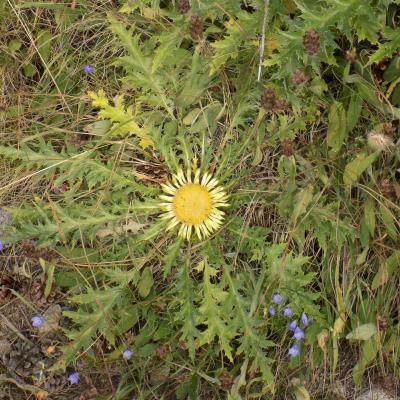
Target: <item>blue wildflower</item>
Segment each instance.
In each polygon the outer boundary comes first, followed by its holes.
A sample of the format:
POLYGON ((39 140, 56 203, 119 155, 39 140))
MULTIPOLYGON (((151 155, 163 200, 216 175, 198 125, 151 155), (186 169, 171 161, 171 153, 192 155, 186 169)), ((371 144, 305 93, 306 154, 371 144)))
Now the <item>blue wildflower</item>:
POLYGON ((301 317, 301 321, 304 326, 305 327, 309 326, 309 325, 311 322, 305 313, 302 313, 301 317))
POLYGON ((0 240, 0 251, 3 251, 4 247, 4 244, 2 240, 0 240))
POLYGON ((87 74, 92 74, 94 72, 94 68, 93 66, 89 64, 90 65, 85 65, 84 68, 84 72, 87 74))
POLYGON ((300 354, 300 350, 298 345, 296 344, 295 344, 289 348, 288 353, 291 357, 296 357, 300 354))
POLYGON ((76 384, 78 384, 80 380, 80 377, 78 372, 74 372, 72 373, 68 376, 68 380, 71 385, 76 384))
POLYGON ((294 332, 297 327, 297 322, 296 320, 292 320, 289 324, 288 326, 288 330, 294 332))
POLYGON ((292 317, 293 315, 293 309, 292 311, 291 307, 287 306, 282 309, 282 311, 284 316, 288 318, 292 317))
POLYGON ((39 328, 43 326, 45 321, 44 317, 41 315, 36 315, 31 318, 32 326, 36 328, 39 328))
POLYGON ((280 293, 274 293, 272 297, 272 302, 276 304, 279 304, 283 302, 283 298, 280 293))
POLYGON ((122 354, 124 359, 129 360, 132 358, 133 354, 133 352, 131 350, 127 349, 125 349, 122 354))
POLYGON ((276 310, 275 307, 271 306, 269 308, 269 313, 272 317, 273 316, 276 314, 276 310))
POLYGON ((305 338, 305 334, 303 330, 301 328, 297 327, 296 327, 294 331, 293 338, 297 340, 300 340, 305 338))

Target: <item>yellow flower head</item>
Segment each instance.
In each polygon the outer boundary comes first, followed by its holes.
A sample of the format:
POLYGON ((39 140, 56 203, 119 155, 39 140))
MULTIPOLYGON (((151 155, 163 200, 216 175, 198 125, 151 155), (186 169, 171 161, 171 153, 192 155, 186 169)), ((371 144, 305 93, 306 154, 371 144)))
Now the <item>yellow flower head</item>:
POLYGON ((180 169, 177 174, 172 176, 172 181, 162 185, 163 191, 167 194, 160 196, 162 202, 159 206, 165 211, 160 217, 169 221, 167 230, 170 230, 179 225, 179 236, 188 240, 190 239, 193 229, 200 240, 207 237, 220 228, 224 219, 224 212, 219 209, 228 206, 227 199, 228 197, 225 190, 211 174, 205 173, 201 178, 199 169, 196 169, 194 173, 189 169, 186 175, 180 169))

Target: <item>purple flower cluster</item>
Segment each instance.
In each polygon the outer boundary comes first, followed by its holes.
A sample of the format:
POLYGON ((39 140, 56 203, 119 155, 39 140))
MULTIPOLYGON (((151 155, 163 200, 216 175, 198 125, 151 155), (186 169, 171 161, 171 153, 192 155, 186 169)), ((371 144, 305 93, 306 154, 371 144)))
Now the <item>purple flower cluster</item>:
POLYGON ((31 318, 32 327, 33 326, 35 328, 40 328, 44 325, 45 321, 44 317, 41 315, 36 315, 31 318))
MULTIPOLYGON (((306 337, 305 333, 305 329, 310 325, 311 321, 305 313, 302 313, 300 319, 300 324, 303 326, 299 326, 298 320, 293 320, 289 323, 287 328, 292 334, 292 339, 296 340, 296 343, 291 346, 288 351, 289 356, 293 357, 297 357, 300 353, 300 349, 299 342, 306 337)), ((284 297, 279 293, 277 292, 272 295, 272 303, 279 305, 284 302, 284 297)), ((287 318, 291 318, 294 314, 293 309, 289 306, 284 306, 282 309, 282 315, 287 318)), ((269 308, 269 313, 271 317, 275 316, 277 312, 276 306, 271 305, 269 308)))
POLYGON ((89 75, 93 73, 94 71, 94 67, 92 65, 88 64, 89 65, 85 65, 83 69, 85 73, 89 75))
POLYGON ((129 349, 125 349, 122 354, 124 359, 129 360, 131 359, 133 355, 133 351, 132 351, 129 349))
POLYGON ((70 374, 69 373, 68 380, 71 385, 75 385, 79 383, 80 379, 80 376, 78 372, 74 372, 70 374))

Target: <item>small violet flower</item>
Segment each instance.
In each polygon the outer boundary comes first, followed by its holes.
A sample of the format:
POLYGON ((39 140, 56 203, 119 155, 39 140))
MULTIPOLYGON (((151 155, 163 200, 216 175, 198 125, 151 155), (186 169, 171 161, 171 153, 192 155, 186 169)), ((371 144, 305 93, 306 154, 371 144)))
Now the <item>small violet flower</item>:
POLYGON ((295 344, 289 348, 288 353, 291 357, 297 357, 300 353, 299 346, 296 344, 295 344))
POLYGON ((292 317, 293 315, 293 309, 292 311, 291 307, 287 306, 282 309, 283 315, 288 318, 292 317))
POLYGON ((94 68, 93 66, 89 64, 90 65, 85 65, 84 68, 84 72, 87 74, 92 74, 94 72, 94 68))
POLYGON ((73 372, 75 373, 71 373, 68 377, 68 380, 71 385, 76 384, 78 384, 80 380, 80 377, 78 372, 73 372))
POLYGON ((133 352, 131 350, 127 349, 125 350, 124 350, 122 354, 124 359, 129 360, 132 358, 133 354, 133 352))
POLYGON ((301 321, 304 326, 305 327, 309 326, 311 322, 305 313, 302 313, 301 317, 301 321))
POLYGON ((297 327, 297 322, 298 321, 294 320, 290 322, 288 326, 288 330, 292 332, 294 332, 297 327))
POLYGON ((41 315, 36 315, 31 318, 32 326, 36 328, 38 328, 42 327, 45 321, 43 316, 41 315))
POLYGON ((300 340, 305 338, 305 334, 303 330, 301 328, 297 327, 296 327, 294 331, 293 338, 297 340, 300 340))
POLYGON ((66 45, 62 42, 61 41, 58 45, 58 49, 63 49, 65 46, 66 45))
POLYGON ((4 247, 4 244, 2 240, 0 240, 0 251, 3 251, 4 247))
POLYGON ((283 298, 280 293, 274 293, 272 297, 272 302, 276 304, 279 304, 283 302, 283 298))
POLYGON ((269 308, 269 313, 272 317, 273 316, 276 314, 276 310, 275 307, 271 306, 269 308))

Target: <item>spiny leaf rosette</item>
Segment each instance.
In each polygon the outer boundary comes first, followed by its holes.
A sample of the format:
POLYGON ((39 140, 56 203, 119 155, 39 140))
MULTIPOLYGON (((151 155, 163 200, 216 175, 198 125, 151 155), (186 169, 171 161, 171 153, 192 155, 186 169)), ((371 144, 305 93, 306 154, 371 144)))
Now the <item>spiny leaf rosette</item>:
POLYGON ((217 179, 213 178, 211 174, 206 172, 202 177, 199 168, 193 172, 189 169, 186 176, 180 168, 176 174, 172 176, 171 182, 162 185, 163 191, 167 194, 159 196, 163 201, 159 206, 165 211, 160 217, 168 221, 167 231, 179 226, 178 235, 185 239, 190 240, 193 230, 200 240, 207 237, 220 228, 223 222, 225 213, 219 209, 230 205, 227 201, 228 197, 223 186, 219 185, 217 179))

